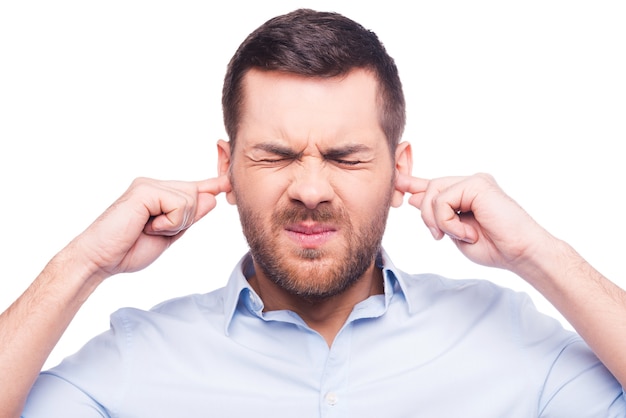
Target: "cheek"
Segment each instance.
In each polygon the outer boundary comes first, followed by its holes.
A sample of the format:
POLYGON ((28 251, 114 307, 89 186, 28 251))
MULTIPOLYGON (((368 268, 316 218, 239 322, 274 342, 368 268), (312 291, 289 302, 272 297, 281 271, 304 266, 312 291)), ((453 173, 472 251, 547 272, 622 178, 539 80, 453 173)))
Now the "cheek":
POLYGON ((336 194, 348 205, 362 205, 370 207, 380 205, 381 202, 386 202, 388 196, 394 188, 393 175, 387 171, 375 173, 374 172, 352 173, 348 171, 334 176, 332 184, 336 194))
POLYGON ((233 172, 231 179, 233 187, 233 192, 236 198, 237 205, 242 205, 257 213, 271 213, 272 209, 277 206, 287 187, 287 183, 279 176, 274 175, 257 171, 247 171, 245 172, 233 172))
POLYGON ((371 189, 351 190, 340 195, 340 201, 351 216, 356 216, 365 217, 372 216, 372 212, 378 212, 380 208, 388 206, 389 200, 386 196, 390 193, 386 190, 375 191, 371 189))

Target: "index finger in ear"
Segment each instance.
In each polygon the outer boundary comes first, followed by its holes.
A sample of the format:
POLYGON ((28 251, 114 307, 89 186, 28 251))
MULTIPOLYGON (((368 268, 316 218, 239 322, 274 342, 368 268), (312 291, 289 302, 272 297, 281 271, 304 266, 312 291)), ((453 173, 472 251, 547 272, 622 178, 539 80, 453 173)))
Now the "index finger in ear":
POLYGON ((426 191, 430 182, 429 180, 415 177, 411 176, 401 173, 399 173, 397 177, 395 186, 397 190, 403 193, 409 193, 411 194, 422 193, 426 191))
POLYGON ((231 184, 229 179, 227 175, 221 175, 217 177, 197 182, 198 192, 203 193, 209 193, 215 195, 222 193, 231 192, 231 184))

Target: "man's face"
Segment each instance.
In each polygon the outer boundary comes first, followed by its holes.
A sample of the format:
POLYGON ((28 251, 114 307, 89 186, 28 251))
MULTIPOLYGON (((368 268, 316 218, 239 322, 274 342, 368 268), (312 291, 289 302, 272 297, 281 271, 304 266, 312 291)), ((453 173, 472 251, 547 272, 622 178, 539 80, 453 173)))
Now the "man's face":
POLYGON ((327 78, 307 78, 283 73, 252 70, 245 76, 242 115, 235 149, 230 156, 230 175, 233 191, 230 199, 236 201, 243 227, 257 270, 290 293, 312 301, 341 293, 365 273, 372 263, 380 245, 393 192, 394 166, 385 136, 379 124, 376 78, 367 71, 356 70, 343 77, 327 78))

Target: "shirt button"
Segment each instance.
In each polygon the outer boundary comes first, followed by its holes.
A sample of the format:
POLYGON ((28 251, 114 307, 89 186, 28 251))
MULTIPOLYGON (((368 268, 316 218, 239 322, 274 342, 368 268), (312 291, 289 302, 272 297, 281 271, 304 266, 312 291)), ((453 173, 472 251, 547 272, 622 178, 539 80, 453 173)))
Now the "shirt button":
POLYGON ((338 402, 338 397, 336 393, 332 392, 328 392, 325 396, 325 400, 326 402, 329 406, 333 406, 337 404, 338 402))

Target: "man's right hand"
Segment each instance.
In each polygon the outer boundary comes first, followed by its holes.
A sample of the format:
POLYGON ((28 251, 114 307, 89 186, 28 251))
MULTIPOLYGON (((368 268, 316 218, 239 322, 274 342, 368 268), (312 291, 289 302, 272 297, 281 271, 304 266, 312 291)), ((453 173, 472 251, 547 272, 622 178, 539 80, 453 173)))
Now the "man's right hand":
POLYGON ((226 175, 197 182, 161 181, 144 178, 137 178, 122 196, 114 203, 91 225, 81 234, 72 241, 64 251, 69 251, 73 259, 86 266, 97 276, 102 279, 118 273, 137 271, 146 267, 154 261, 193 224, 203 217, 215 207, 217 194, 231 191, 230 183, 226 175))
POLYGON ((204 216, 215 207, 217 194, 232 190, 227 176, 220 177, 197 182, 160 181, 142 178, 135 180, 126 192, 91 225, 51 260, 34 282, 0 317, 0 418, 19 416, 30 389, 47 357, 82 304, 102 280, 116 273, 137 271, 147 266, 157 258, 194 223, 204 216))

